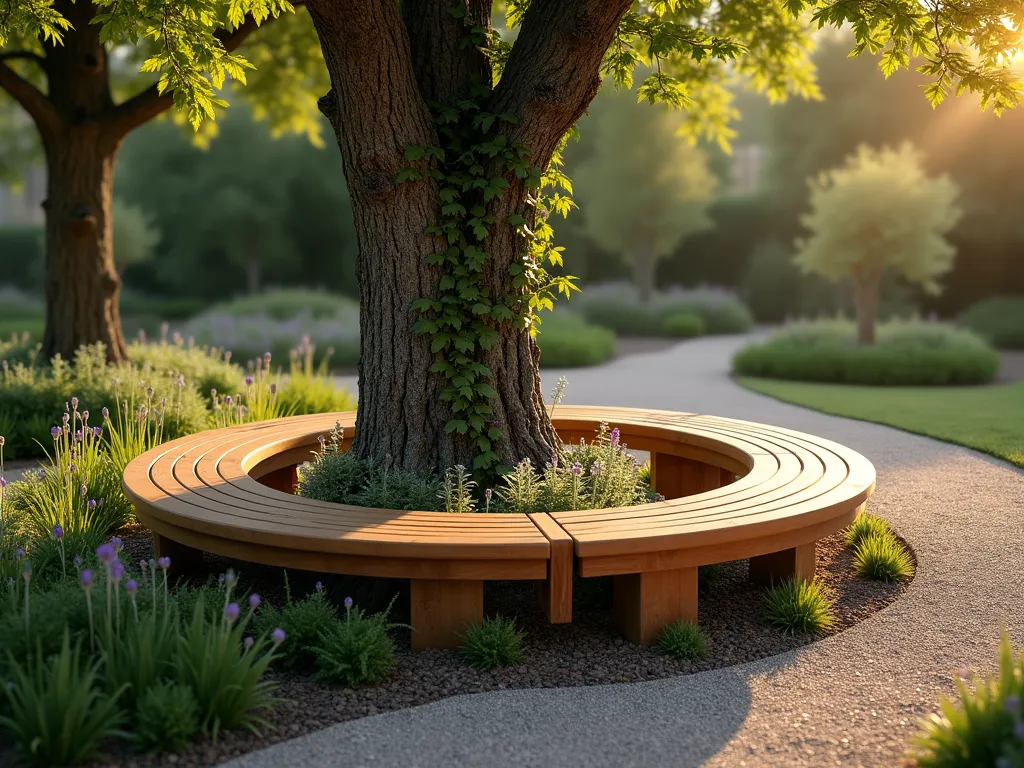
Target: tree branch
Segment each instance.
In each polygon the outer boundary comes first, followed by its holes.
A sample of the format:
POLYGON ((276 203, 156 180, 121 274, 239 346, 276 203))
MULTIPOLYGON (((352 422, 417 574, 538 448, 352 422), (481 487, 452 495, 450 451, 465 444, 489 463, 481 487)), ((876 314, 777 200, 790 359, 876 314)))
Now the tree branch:
POLYGON ((0 62, 8 60, 24 60, 32 62, 42 66, 45 64, 45 59, 41 56, 34 52, 26 50, 15 50, 0 54, 0 62))
MULTIPOLYGON (((158 85, 154 83, 115 107, 109 118, 110 124, 117 135, 123 137, 136 128, 157 117, 173 105, 173 94, 169 92, 159 93, 158 85)), ((242 24, 230 31, 224 29, 218 30, 215 35, 227 53, 233 52, 245 42, 248 37, 260 28, 272 22, 274 17, 266 18, 259 26, 252 16, 248 16, 242 24)), ((305 0, 293 0, 293 5, 297 8, 305 4, 305 0)))
POLYGON ((0 87, 8 92, 32 118, 44 140, 53 135, 59 130, 60 120, 56 110, 49 98, 33 84, 23 78, 3 61, 16 59, 44 61, 37 55, 27 51, 13 51, 0 56, 0 87))
POLYGON ((479 48, 464 44, 469 31, 465 22, 490 30, 490 0, 459 0, 467 15, 465 19, 453 17, 453 0, 403 0, 401 7, 403 19, 409 37, 413 68, 424 100, 450 105, 469 98, 473 84, 491 84, 490 63, 479 48))
POLYGON ((511 112, 519 117, 519 122, 511 137, 524 141, 531 151, 533 164, 545 167, 559 140, 584 112, 600 87, 600 66, 621 19, 631 6, 631 0, 532 0, 501 79, 492 97, 491 112, 497 114, 511 112))

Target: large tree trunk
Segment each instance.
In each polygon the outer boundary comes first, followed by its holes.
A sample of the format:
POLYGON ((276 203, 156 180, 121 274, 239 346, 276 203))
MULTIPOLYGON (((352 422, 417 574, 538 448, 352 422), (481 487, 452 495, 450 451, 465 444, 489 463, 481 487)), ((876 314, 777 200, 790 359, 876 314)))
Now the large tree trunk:
POLYGON ((864 272, 855 269, 853 283, 857 322, 857 341, 859 346, 869 346, 874 344, 876 339, 876 324, 882 273, 880 271, 864 272))
POLYGON ((43 350, 49 355, 60 354, 68 360, 82 344, 104 343, 108 360, 121 361, 127 357, 119 316, 120 279, 113 262, 112 205, 114 168, 121 135, 106 122, 114 108, 106 47, 100 40, 100 26, 91 22, 97 10, 91 2, 57 0, 55 7, 72 23, 62 45, 47 44, 44 68, 47 77, 49 101, 56 116, 56 126, 39 126, 48 164, 48 192, 44 206, 46 218, 46 283, 47 319, 43 350))
POLYGON ((634 283, 637 289, 641 302, 645 304, 651 299, 654 291, 656 268, 657 261, 651 248, 643 244, 633 255, 632 263, 634 283))
MULTIPOLYGON (((437 295, 440 271, 424 259, 445 246, 423 232, 440 219, 439 189, 433 180, 397 183, 407 146, 439 146, 427 101, 448 103, 466 93, 474 80, 490 80, 483 56, 457 43, 466 30, 449 12, 451 0, 406 0, 400 8, 391 0, 345 3, 311 0, 309 6, 331 77, 332 89, 320 104, 335 129, 351 194, 359 251, 356 266, 361 298, 361 357, 359 369, 359 409, 353 451, 419 473, 438 472, 458 462, 470 467, 476 450, 465 438, 444 430, 452 414, 441 396, 446 384, 443 375, 429 371, 438 358, 429 349, 429 338, 412 333, 412 301, 437 295)), ((494 91, 486 111, 496 114, 511 112, 520 119, 508 138, 528 146, 533 164, 546 168, 557 143, 598 92, 600 60, 630 0, 534 0, 500 85, 494 91)), ((502 432, 493 449, 507 466, 527 457, 540 467, 551 458, 558 442, 543 402, 537 345, 526 330, 507 323, 498 326, 499 342, 490 350, 478 350, 478 360, 491 370, 491 386, 498 392, 488 424, 502 432)), ((504 196, 489 207, 495 221, 486 243, 485 286, 492 297, 509 291, 508 267, 523 256, 524 241, 506 221, 513 212, 525 214, 526 188, 513 176, 504 196)), ((489 3, 469 0, 466 10, 477 26, 487 26, 489 3)))
POLYGON ((104 344, 108 360, 120 361, 127 357, 119 313, 119 294, 121 282, 113 261, 112 202, 113 176, 118 144, 106 140, 94 126, 75 126, 47 146, 48 192, 44 206, 46 218, 46 295, 47 313, 44 349, 47 355, 59 354, 69 361, 80 346, 99 342, 104 344))

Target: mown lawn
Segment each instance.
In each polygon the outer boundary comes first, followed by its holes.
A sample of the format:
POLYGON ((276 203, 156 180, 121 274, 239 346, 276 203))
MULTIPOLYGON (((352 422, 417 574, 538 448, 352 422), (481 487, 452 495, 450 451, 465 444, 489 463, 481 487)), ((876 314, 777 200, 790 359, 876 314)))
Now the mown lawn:
POLYGON ((793 382, 743 377, 736 379, 740 385, 778 399, 827 413, 883 424, 976 449, 1024 467, 1024 382, 1008 385, 973 387, 871 387, 793 382))

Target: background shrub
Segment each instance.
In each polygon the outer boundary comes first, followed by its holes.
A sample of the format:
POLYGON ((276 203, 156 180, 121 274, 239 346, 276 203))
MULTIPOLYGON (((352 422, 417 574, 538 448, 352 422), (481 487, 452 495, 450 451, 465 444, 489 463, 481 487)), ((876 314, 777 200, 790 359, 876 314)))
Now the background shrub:
POLYGON ((940 324, 917 322, 893 322, 879 326, 877 343, 870 346, 856 346, 854 324, 842 320, 795 323, 775 333, 767 340, 746 346, 733 357, 732 368, 737 375, 805 381, 890 386, 931 385, 966 385, 987 383, 994 378, 999 366, 999 357, 982 339, 970 332, 940 324))
POLYGON ((993 346, 1000 349, 1024 349, 1024 297, 989 298, 975 304, 967 310, 961 318, 961 324, 985 339, 993 346))
POLYGON ((698 625, 694 622, 681 619, 666 625, 658 639, 659 648, 668 655, 681 660, 694 660, 704 656, 709 652, 706 638, 698 625))
POLYGON ((790 578, 766 591, 765 596, 766 616, 770 624, 779 629, 785 634, 819 633, 829 629, 835 624, 835 615, 832 601, 818 582, 790 578))
POLYGON ((686 312, 670 314, 662 320, 662 330, 664 335, 675 338, 690 338, 702 335, 704 331, 704 323, 700 316, 686 312))
POLYGON ((616 349, 615 335, 605 328, 590 324, 578 316, 567 312, 543 313, 537 341, 541 349, 541 366, 551 368, 565 368, 597 365, 610 359, 614 356, 616 349))
POLYGON ((463 659, 474 668, 485 669, 510 666, 520 663, 523 657, 522 646, 524 633, 516 628, 514 620, 497 616, 467 627, 461 636, 462 642, 459 652, 463 659))
POLYGON ((631 286, 620 284, 586 286, 580 295, 573 297, 570 307, 594 324, 607 328, 622 336, 657 337, 666 335, 664 320, 671 315, 688 314, 699 316, 704 325, 704 332, 710 334, 728 334, 745 332, 753 326, 753 318, 746 306, 731 292, 724 289, 706 288, 690 290, 674 289, 658 293, 648 302, 641 302, 637 293, 631 286))

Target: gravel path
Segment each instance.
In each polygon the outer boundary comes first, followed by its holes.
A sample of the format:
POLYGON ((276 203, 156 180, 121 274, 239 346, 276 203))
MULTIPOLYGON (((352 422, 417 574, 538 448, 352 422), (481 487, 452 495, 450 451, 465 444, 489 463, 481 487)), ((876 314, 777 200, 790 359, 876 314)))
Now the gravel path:
MULTIPOLYGON (((897 766, 920 716, 933 711, 955 672, 964 667, 991 670, 1002 625, 1017 646, 1024 642, 1024 472, 977 453, 880 426, 815 413, 753 394, 733 385, 726 375, 730 355, 743 340, 734 337, 696 340, 656 354, 629 357, 594 370, 570 372, 566 402, 676 409, 761 421, 826 436, 864 453, 878 469, 878 489, 869 507, 889 519, 916 550, 920 570, 907 593, 889 608, 844 633, 798 650, 744 665, 667 680, 584 688, 492 692, 448 699, 424 706, 344 723, 227 763, 229 768, 326 768, 330 766, 442 766, 739 766, 897 766)), ((545 374, 550 389, 559 373, 545 374)))

